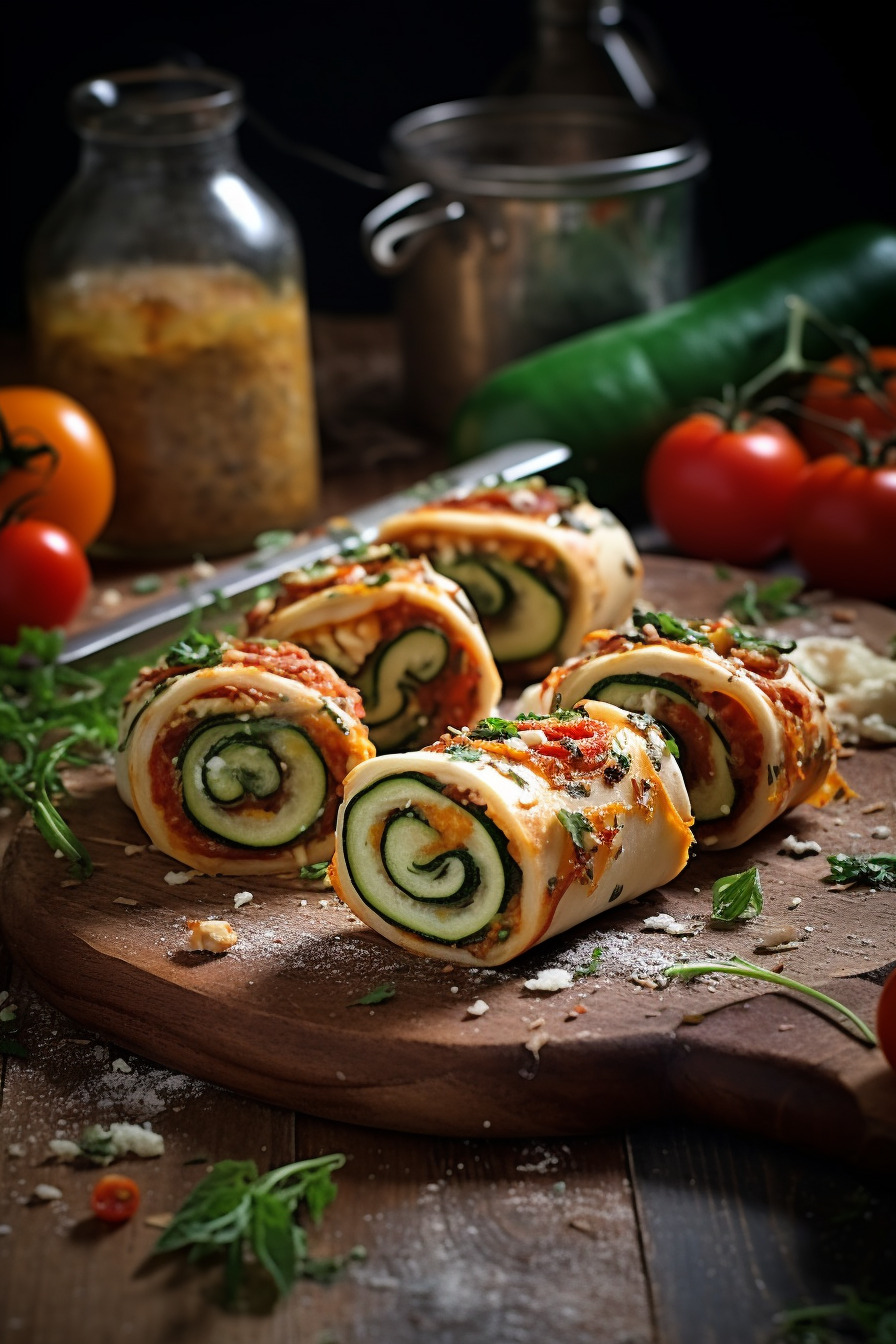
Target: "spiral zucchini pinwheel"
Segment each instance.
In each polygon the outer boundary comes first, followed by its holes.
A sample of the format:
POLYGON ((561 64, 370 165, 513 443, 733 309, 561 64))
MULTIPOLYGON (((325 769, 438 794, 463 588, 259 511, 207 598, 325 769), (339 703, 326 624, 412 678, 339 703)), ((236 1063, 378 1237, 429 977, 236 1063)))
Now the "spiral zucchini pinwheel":
POLYGON ((629 618, 640 584, 643 569, 630 535, 610 512, 597 508, 572 487, 549 486, 539 477, 517 483, 480 486, 466 494, 446 496, 388 520, 379 531, 385 541, 403 543, 413 555, 427 554, 436 569, 462 584, 478 613, 496 661, 513 677, 540 676, 554 663, 578 651, 587 632, 598 626, 617 624, 629 618))
POLYGON ((674 742, 696 820, 695 837, 701 845, 730 848, 743 843, 784 812, 805 801, 822 806, 847 788, 836 770, 837 739, 819 691, 808 683, 785 655, 794 645, 768 643, 723 620, 686 624, 664 612, 636 616, 637 633, 630 636, 598 630, 589 639, 582 655, 553 670, 540 686, 527 689, 520 706, 539 711, 556 706, 569 707, 584 699, 602 700, 654 717, 674 742))
POLYGON ((425 559, 410 560, 390 546, 368 548, 359 558, 341 557, 281 576, 279 596, 262 601, 249 613, 248 627, 253 636, 296 639, 316 656, 325 659, 361 692, 370 736, 378 752, 412 748, 432 741, 451 724, 465 725, 492 711, 501 694, 501 682, 482 630, 459 584, 435 572, 425 559))
POLYGON ((330 878, 339 896, 366 923, 392 941, 415 952, 466 964, 498 964, 598 913, 673 878, 686 863, 691 838, 689 805, 681 775, 656 724, 607 704, 588 703, 574 710, 515 721, 488 719, 464 734, 448 734, 425 750, 364 762, 346 781, 330 878))
POLYGON ((203 636, 198 642, 176 645, 158 667, 143 669, 124 700, 116 778, 122 798, 133 810, 158 849, 198 871, 217 874, 245 874, 294 871, 301 865, 329 859, 333 852, 336 813, 343 780, 352 768, 375 753, 362 724, 360 698, 326 664, 315 661, 303 650, 287 643, 220 642, 203 636))

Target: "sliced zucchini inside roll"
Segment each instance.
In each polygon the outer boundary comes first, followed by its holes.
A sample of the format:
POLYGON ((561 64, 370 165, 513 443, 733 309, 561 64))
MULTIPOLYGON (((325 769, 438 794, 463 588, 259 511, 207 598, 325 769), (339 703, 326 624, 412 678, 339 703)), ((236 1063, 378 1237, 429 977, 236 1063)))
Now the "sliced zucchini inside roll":
POLYGON ((731 771, 729 744, 712 717, 700 703, 674 682, 645 674, 613 675, 595 683, 582 698, 606 701, 624 709, 650 714, 676 742, 679 753, 679 766, 684 778, 695 820, 699 822, 717 820, 729 815, 736 801, 736 787, 731 771))
POLYGON ((293 843, 322 815, 328 796, 328 777, 323 758, 304 731, 295 725, 272 717, 243 722, 234 716, 215 716, 205 721, 189 736, 177 760, 181 773, 184 811, 200 829, 227 844, 248 848, 275 848, 293 843))
POLYGON ((521 883, 520 869, 508 852, 506 838, 480 807, 461 804, 444 795, 440 783, 411 771, 383 778, 355 796, 344 811, 342 845, 352 881, 364 902, 395 926, 436 941, 453 944, 477 940, 483 937, 521 883))
POLYGON ((376 648, 357 681, 365 705, 365 721, 377 750, 395 750, 420 737, 425 737, 426 719, 421 714, 415 691, 419 685, 433 681, 445 667, 449 654, 449 642, 444 632, 434 627, 418 626, 407 630, 376 648))
POLYGON ((566 615, 564 604, 551 586, 532 569, 506 560, 497 555, 473 553, 450 563, 437 562, 437 568, 465 589, 480 618, 495 658, 502 662, 525 661, 545 653, 556 645, 563 631, 566 615))

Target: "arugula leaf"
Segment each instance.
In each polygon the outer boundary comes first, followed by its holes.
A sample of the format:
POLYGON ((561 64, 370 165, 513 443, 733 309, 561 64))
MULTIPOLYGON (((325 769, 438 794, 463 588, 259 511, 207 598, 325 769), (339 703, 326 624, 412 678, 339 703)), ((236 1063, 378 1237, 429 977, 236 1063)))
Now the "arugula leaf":
POLYGON ((795 576, 780 576, 759 587, 753 580, 747 580, 742 589, 727 598, 725 609, 738 619, 753 625, 761 625, 766 621, 803 614, 810 609, 806 603, 796 600, 805 587, 804 580, 795 576))
POLYGON ((559 809, 556 814, 558 819, 571 836, 577 849, 584 849, 584 840, 586 835, 593 834, 593 828, 589 820, 581 812, 571 812, 565 809, 559 809))
POLYGON ((602 956, 602 948, 597 946, 592 949, 588 963, 579 966, 575 968, 573 973, 574 979, 581 978, 597 974, 599 970, 599 963, 602 956))
POLYGON ((875 1047, 878 1043, 876 1036, 868 1024, 849 1008, 816 989, 750 962, 733 954, 727 961, 715 961, 680 964, 665 967, 662 972, 663 976, 688 980, 700 975, 717 974, 731 974, 766 981, 804 994, 824 1004, 842 1014, 857 1028, 865 1043, 875 1047))
POLYGON ((839 853, 826 858, 832 871, 823 881, 831 883, 859 883, 880 888, 896 889, 896 854, 850 855, 839 853))
POLYGON ((391 1000, 395 995, 395 985, 387 982, 376 987, 365 995, 348 1006, 364 1006, 377 1004, 391 1000))
POLYGON ((741 918, 752 918, 759 914, 763 907, 763 895, 758 866, 742 872, 721 877, 712 884, 712 918, 721 922, 732 922, 741 918))
POLYGON ((342 1267, 349 1257, 318 1261, 308 1256, 306 1232, 295 1222, 295 1213, 303 1201, 313 1221, 318 1223, 324 1209, 337 1194, 331 1173, 346 1162, 343 1154, 330 1155, 293 1163, 259 1176, 255 1162, 230 1160, 217 1163, 210 1174, 194 1188, 154 1246, 153 1255, 189 1248, 190 1262, 215 1253, 224 1254, 225 1305, 234 1305, 242 1282, 247 1250, 270 1276, 279 1296, 285 1296, 298 1277, 321 1278, 342 1267))
POLYGON ((301 880, 310 881, 321 881, 327 878, 329 863, 328 861, 320 861, 310 864, 301 866, 298 875, 301 880))

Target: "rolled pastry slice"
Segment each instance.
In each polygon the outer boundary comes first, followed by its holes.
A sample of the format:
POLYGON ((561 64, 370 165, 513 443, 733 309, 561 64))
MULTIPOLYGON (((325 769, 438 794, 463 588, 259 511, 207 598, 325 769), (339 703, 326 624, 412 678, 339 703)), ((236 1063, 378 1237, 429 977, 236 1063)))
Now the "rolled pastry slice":
POLYGON ((481 486, 464 495, 449 495, 387 520, 379 534, 386 541, 403 543, 413 555, 427 554, 436 568, 462 585, 476 609, 497 662, 512 678, 540 676, 554 663, 577 652, 588 630, 627 621, 640 586, 643 568, 630 535, 610 512, 597 508, 573 488, 547 485, 540 477, 517 483, 481 486))
POLYGON ((569 707, 584 699, 598 699, 653 716, 674 743, 696 820, 695 837, 701 845, 728 849, 746 841, 780 815, 804 801, 822 805, 847 788, 836 769, 837 739, 820 692, 806 681, 784 654, 790 645, 764 643, 723 620, 687 625, 665 615, 653 616, 673 634, 661 637, 652 623, 637 617, 643 627, 634 637, 601 630, 591 636, 582 655, 553 670, 540 686, 525 692, 521 705, 541 711, 557 706, 569 707))
POLYGON ((681 775, 656 724, 607 704, 587 703, 574 711, 516 722, 492 719, 463 734, 448 735, 424 750, 362 763, 348 778, 338 820, 336 853, 329 872, 338 895, 367 924, 393 942, 415 952, 470 965, 499 965, 534 945, 674 877, 685 865, 691 840, 689 804, 681 775))
POLYGON ((175 649, 158 667, 144 669, 125 698, 121 720, 117 774, 118 790, 158 849, 197 871, 215 874, 249 874, 296 871, 299 866, 329 859, 333 852, 336 813, 344 779, 352 768, 375 753, 362 722, 359 696, 328 667, 292 644, 210 641, 189 661, 191 650, 175 649))
POLYGON ((367 728, 378 752, 408 749, 432 742, 450 725, 464 726, 491 712, 501 695, 501 682, 484 634, 459 584, 435 572, 426 559, 410 560, 390 547, 370 548, 361 559, 341 557, 281 576, 279 596, 259 603, 247 616, 252 635, 296 640, 318 657, 325 659, 362 693, 367 728))

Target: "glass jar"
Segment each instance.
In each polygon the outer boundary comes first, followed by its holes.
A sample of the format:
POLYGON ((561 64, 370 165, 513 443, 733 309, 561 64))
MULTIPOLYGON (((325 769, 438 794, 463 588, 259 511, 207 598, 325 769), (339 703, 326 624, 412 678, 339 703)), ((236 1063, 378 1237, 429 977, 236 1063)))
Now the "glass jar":
POLYGON ((116 465, 117 493, 111 520, 96 549, 100 554, 168 560, 245 550, 264 529, 294 529, 312 513, 318 500, 319 468, 306 302, 299 239, 286 210, 247 172, 239 157, 234 132, 243 114, 239 81, 217 71, 160 67, 97 78, 75 88, 70 101, 71 118, 83 142, 79 173, 37 232, 30 260, 29 295, 38 377, 72 396, 92 411, 109 439, 116 465))

